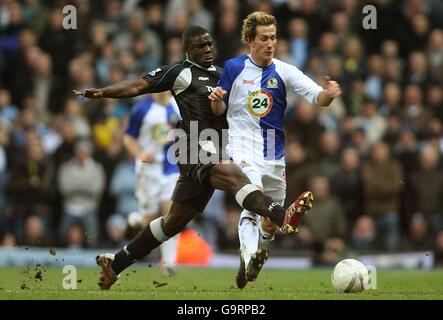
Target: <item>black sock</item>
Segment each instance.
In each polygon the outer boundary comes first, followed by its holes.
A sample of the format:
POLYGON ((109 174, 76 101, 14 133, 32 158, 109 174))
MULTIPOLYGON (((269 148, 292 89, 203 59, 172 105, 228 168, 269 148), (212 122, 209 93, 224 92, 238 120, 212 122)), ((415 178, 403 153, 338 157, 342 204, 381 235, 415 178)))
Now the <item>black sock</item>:
POLYGON ((266 196, 262 191, 256 190, 247 195, 243 201, 243 208, 247 210, 268 218, 275 224, 280 227, 283 225, 285 210, 279 203, 275 201, 270 197, 266 196))
POLYGON ((157 247, 161 244, 153 235, 150 228, 150 225, 147 225, 132 241, 116 254, 114 259, 111 264, 112 270, 117 274, 121 273, 125 269, 131 265, 137 260, 141 259, 148 255, 153 249, 157 247))

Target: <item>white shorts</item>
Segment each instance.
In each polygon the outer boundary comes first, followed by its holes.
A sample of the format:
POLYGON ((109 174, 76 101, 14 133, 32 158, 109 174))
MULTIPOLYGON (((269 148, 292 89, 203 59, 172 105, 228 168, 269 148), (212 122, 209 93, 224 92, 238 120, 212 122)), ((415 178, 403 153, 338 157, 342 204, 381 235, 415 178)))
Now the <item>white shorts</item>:
POLYGON ((168 175, 163 175, 163 169, 161 165, 150 165, 146 164, 139 167, 137 171, 137 177, 135 195, 139 204, 139 212, 143 215, 149 215, 157 213, 162 202, 170 201, 179 175, 179 173, 175 173, 168 175))
POLYGON ((241 169, 244 174, 250 179, 251 183, 263 189, 264 193, 280 203, 284 202, 286 195, 286 184, 285 161, 284 157, 278 160, 250 159, 243 153, 232 151, 230 155, 234 161, 241 169))

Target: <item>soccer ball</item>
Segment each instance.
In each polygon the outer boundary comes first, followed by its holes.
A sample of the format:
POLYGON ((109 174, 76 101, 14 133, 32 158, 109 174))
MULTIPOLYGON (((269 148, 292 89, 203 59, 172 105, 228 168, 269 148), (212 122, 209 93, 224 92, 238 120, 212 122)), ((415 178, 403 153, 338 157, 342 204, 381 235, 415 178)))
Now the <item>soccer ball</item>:
POLYGON ((366 288, 368 284, 369 276, 368 271, 364 264, 357 260, 353 259, 346 259, 337 263, 332 274, 331 279, 333 287, 339 292, 344 293, 355 293, 362 292, 366 288))

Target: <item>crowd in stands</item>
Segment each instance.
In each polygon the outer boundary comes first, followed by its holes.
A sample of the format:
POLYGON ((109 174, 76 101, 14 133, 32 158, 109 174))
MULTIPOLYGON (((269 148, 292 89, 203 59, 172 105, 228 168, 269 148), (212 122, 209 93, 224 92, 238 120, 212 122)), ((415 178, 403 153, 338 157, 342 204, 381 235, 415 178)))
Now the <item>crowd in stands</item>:
MULTIPOLYGON (((434 250, 436 265, 443 265, 443 6, 439 0, 381 0, 369 1, 347 0, 206 0, 73 0, 67 1, 33 0, 2 0, 0 4, 0 246, 119 247, 125 240, 126 216, 138 207, 134 197, 135 177, 132 160, 121 143, 132 105, 144 97, 122 100, 91 100, 74 97, 71 90, 105 86, 121 80, 138 78, 160 65, 170 64, 185 59, 180 34, 190 25, 199 25, 210 30, 215 40, 217 65, 222 66, 225 60, 247 51, 241 42, 241 21, 250 11, 259 10, 274 14, 279 22, 279 43, 276 57, 296 66, 320 84, 326 74, 341 84, 343 93, 327 108, 320 108, 294 95, 289 96, 285 122, 288 199, 292 201, 304 190, 312 190, 315 197, 314 209, 304 220, 298 236, 277 238, 272 248, 295 252, 310 249, 319 263, 330 263, 350 253, 434 250), (376 29, 364 30, 362 6, 373 4, 377 10, 376 29), (77 29, 65 29, 63 7, 69 4, 76 7, 77 29)), ((204 214, 194 224, 217 250, 238 249, 237 223, 240 211, 233 198, 218 192, 204 214)))

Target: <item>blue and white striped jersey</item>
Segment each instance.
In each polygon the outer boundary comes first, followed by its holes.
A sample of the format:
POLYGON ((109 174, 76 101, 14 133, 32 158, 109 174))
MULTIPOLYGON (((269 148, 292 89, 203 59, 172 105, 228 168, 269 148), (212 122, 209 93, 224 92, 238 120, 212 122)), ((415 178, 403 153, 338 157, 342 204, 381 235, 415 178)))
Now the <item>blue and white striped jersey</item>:
POLYGON ((229 60, 225 63, 219 86, 227 91, 225 102, 228 108, 227 113, 227 119, 229 126, 229 142, 228 149, 231 154, 233 146, 239 152, 244 152, 258 155, 265 160, 280 159, 284 156, 284 115, 287 104, 286 97, 287 91, 291 90, 307 99, 310 103, 317 103, 317 96, 323 89, 297 68, 277 59, 273 59, 273 63, 265 68, 255 64, 250 55, 242 55, 229 60))
MULTIPOLYGON (((168 134, 171 129, 174 129, 177 123, 180 119, 178 108, 173 97, 171 97, 170 103, 166 106, 161 105, 150 96, 138 103, 133 107, 128 126, 125 133, 136 139, 141 149, 144 153, 155 154, 156 158, 155 163, 163 163, 163 174, 167 175, 178 172, 178 168, 176 164, 170 163, 167 158, 167 151, 174 141, 168 141, 168 134)), ((137 159, 137 166, 143 165, 137 159)))

